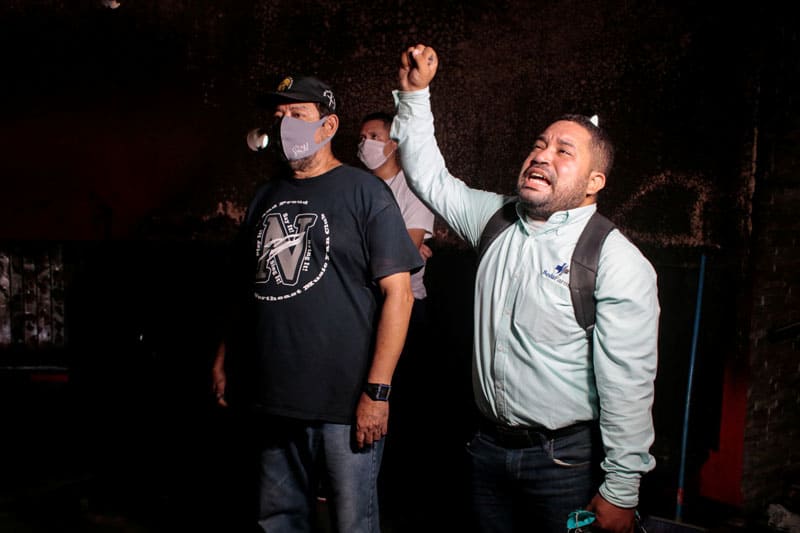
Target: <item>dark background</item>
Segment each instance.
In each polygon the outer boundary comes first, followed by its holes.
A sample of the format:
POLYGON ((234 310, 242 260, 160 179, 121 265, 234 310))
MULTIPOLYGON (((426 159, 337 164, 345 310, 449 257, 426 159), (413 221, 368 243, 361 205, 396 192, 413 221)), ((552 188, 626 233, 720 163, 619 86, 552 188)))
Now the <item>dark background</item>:
MULTIPOLYGON (((0 275, 0 342, 5 426, 0 449, 8 502, 21 499, 35 508, 54 491, 75 491, 84 510, 126 509, 196 519, 199 507, 214 521, 235 504, 236 477, 229 470, 235 419, 213 408, 208 393, 208 371, 222 318, 227 247, 251 194, 276 168, 268 155, 248 152, 243 135, 268 119, 253 101, 288 74, 311 74, 331 82, 340 104, 341 129, 332 146, 342 160, 354 165, 359 119, 374 110, 391 110, 400 51, 420 41, 436 47, 442 64, 431 89, 438 141, 452 172, 474 186, 508 193, 538 131, 563 111, 597 114, 616 142, 619 155, 599 206, 650 258, 658 273, 662 309, 659 370, 655 408, 657 469, 643 481, 643 509, 657 514, 672 515, 678 487, 688 379, 693 378, 688 452, 685 461, 687 508, 707 499, 761 518, 768 503, 787 500, 798 481, 797 253, 798 142, 798 19, 769 1, 738 10, 712 3, 636 1, 522 1, 436 2, 278 1, 274 2, 124 1, 114 10, 102 2, 4 1, 0 11, 0 275), (703 466, 714 453, 719 473, 714 481, 703 466), (56 316, 47 324, 25 321, 32 314, 56 316), (698 316, 695 306, 700 285, 704 302, 698 316), (701 324, 693 352, 694 320, 701 324)), ((433 323, 427 373, 455 384, 445 401, 431 394, 431 413, 420 413, 422 427, 438 426, 431 452, 442 456, 441 470, 420 483, 439 489, 444 516, 459 504, 457 453, 470 413, 469 370, 473 254, 438 221, 427 277, 433 323)))

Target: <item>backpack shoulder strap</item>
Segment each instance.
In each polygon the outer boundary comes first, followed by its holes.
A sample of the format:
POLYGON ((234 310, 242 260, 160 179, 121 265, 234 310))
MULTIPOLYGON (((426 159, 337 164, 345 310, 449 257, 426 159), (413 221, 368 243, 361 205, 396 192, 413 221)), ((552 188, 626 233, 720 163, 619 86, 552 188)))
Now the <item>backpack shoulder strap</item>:
POLYGON ((516 210, 516 198, 506 203, 494 213, 487 223, 481 235, 477 249, 478 259, 479 264, 486 250, 499 234, 519 219, 516 210))
POLYGON ((605 239, 615 226, 609 219, 595 211, 588 222, 579 238, 571 259, 569 284, 572 302, 576 320, 586 332, 587 337, 592 337, 595 321, 595 306, 594 293, 600 253, 605 239))
MULTIPOLYGON (((587 223, 579 238, 572 256, 570 268, 570 290, 573 308, 577 322, 585 330, 588 337, 592 337, 595 321, 595 305, 594 294, 599 258, 604 241, 615 226, 609 219, 596 211, 587 223)), ((494 213, 483 230, 477 249, 479 263, 490 244, 505 230, 517 220, 516 201, 509 201, 494 213)))

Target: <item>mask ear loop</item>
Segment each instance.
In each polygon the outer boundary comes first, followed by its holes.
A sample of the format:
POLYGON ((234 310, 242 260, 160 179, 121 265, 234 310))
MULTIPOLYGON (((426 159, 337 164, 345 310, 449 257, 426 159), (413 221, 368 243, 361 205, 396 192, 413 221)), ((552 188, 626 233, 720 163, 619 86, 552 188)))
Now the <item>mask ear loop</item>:
POLYGON ((387 161, 394 155, 397 150, 398 146, 398 143, 395 141, 393 140, 388 141, 394 143, 394 147, 390 153, 386 155, 386 161, 387 161))
MULTIPOLYGON (((338 129, 334 124, 331 128, 332 132, 330 136, 325 138, 321 144, 323 144, 331 140, 335 135, 338 129)), ((320 128, 323 128, 336 113, 331 113, 320 119, 325 121, 320 125, 320 128)), ((337 118, 338 120, 338 115, 337 118)))

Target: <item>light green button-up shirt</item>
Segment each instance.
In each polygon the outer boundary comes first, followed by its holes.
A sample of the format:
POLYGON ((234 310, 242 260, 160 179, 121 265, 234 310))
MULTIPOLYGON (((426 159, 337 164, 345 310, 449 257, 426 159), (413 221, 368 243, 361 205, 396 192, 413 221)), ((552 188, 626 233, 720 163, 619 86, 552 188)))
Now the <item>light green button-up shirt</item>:
MULTIPOLYGON (((510 426, 540 424, 554 430, 581 421, 599 419, 606 455, 602 463, 606 476, 599 493, 611 503, 625 508, 637 506, 640 476, 656 467, 649 449, 655 439, 651 413, 656 372, 659 308, 655 270, 639 250, 616 229, 606 239, 599 261, 596 288, 596 325, 591 341, 575 319, 569 288, 569 263, 578 238, 596 207, 592 205, 555 213, 544 224, 530 225, 522 217, 491 244, 478 268, 475 285, 473 387, 476 403, 485 417, 510 426)), ((462 238, 475 247, 489 218, 510 198, 496 193, 473 189, 449 173, 436 143, 428 89, 412 92, 395 91, 397 113, 390 134, 397 141, 408 183, 462 238)))

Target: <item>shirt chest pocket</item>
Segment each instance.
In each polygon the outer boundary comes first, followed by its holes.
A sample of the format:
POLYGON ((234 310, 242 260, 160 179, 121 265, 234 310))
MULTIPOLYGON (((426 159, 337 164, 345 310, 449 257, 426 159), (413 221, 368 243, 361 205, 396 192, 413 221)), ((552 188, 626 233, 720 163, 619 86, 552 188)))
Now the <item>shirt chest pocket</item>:
POLYGON ((516 290, 512 319, 514 327, 523 337, 536 342, 558 345, 568 344, 583 335, 575 318, 567 279, 544 272, 528 280, 516 290))

